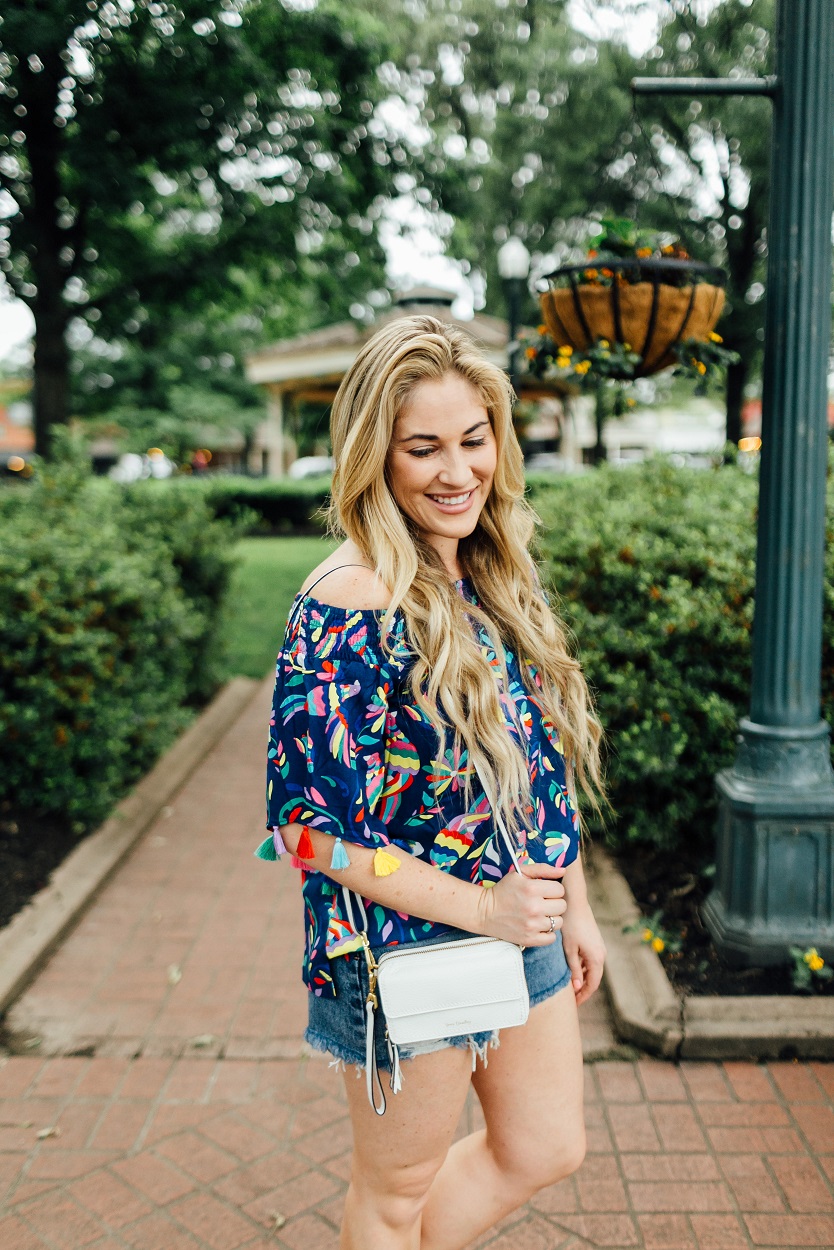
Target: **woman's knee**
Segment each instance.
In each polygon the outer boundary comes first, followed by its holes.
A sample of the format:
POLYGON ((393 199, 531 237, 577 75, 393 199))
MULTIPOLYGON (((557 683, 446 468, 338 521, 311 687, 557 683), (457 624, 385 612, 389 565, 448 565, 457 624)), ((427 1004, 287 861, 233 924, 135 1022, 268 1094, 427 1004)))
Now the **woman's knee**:
POLYGON ((493 1154, 500 1170, 511 1182, 525 1200, 542 1189, 558 1182, 578 1170, 584 1160, 586 1151, 586 1138, 583 1124, 571 1130, 554 1133, 552 1137, 543 1138, 531 1135, 522 1140, 492 1146, 493 1154))

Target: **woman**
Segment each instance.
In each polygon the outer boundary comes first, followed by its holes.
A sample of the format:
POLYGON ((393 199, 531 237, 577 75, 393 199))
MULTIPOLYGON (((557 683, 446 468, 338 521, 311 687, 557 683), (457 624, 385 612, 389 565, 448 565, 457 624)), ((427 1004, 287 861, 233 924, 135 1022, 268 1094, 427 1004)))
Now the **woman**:
MULTIPOLYGON (((576 1008, 599 986, 605 951, 587 899, 578 847, 577 785, 593 799, 599 788, 599 726, 590 709, 585 683, 540 588, 528 548, 535 518, 523 500, 522 456, 511 423, 511 390, 503 372, 487 362, 463 333, 426 315, 392 321, 369 341, 347 373, 332 408, 333 520, 346 541, 308 577, 293 607, 277 671, 267 779, 268 825, 275 833, 258 851, 266 858, 289 849, 302 869, 306 922, 305 979, 310 990, 307 1041, 351 1069, 365 1066, 366 962, 341 886, 365 899, 367 934, 373 951, 470 934, 498 937, 522 946, 531 1007, 528 1023, 500 1034, 453 1037, 402 1051, 402 1087, 379 1119, 366 1100, 365 1083, 344 1075, 354 1134, 353 1174, 345 1205, 341 1250, 459 1250, 546 1186, 576 1170, 584 1155, 583 1074, 576 1008), (470 1083, 480 1099, 487 1128, 451 1144, 470 1083), (496 806, 521 849, 522 873, 515 872, 492 817, 496 806), (492 803, 478 780, 489 777, 492 803)), ((383 1021, 377 1025, 376 1061, 387 1067, 383 1021)))

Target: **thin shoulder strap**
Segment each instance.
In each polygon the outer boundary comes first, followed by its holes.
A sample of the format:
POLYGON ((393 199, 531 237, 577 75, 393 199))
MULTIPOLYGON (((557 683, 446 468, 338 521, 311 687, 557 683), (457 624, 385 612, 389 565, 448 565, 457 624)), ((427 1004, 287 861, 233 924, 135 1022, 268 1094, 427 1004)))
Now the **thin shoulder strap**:
POLYGON ((336 566, 319 576, 305 592, 303 592, 302 598, 308 596, 313 589, 323 580, 333 572, 346 568, 353 567, 358 567, 365 568, 372 571, 369 566, 358 564, 349 564, 342 566, 336 566))
POLYGON ((297 616, 300 612, 305 599, 308 598, 312 590, 323 580, 333 572, 342 569, 352 567, 359 567, 368 569, 371 571, 369 566, 354 563, 342 566, 336 566, 322 574, 303 593, 299 593, 293 612, 288 623, 288 631, 294 624, 297 616))

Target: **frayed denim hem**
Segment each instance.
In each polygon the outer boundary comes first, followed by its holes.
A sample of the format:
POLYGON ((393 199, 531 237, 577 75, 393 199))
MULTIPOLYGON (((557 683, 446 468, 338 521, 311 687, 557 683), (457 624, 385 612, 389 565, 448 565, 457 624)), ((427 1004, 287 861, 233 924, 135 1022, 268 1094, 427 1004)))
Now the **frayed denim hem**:
MULTIPOLYGON (((488 1061, 488 1050, 500 1047, 499 1031, 495 1030, 481 1042, 477 1041, 473 1035, 465 1035, 418 1044, 411 1048, 400 1047, 400 1059, 403 1063, 426 1054, 434 1053, 449 1047, 472 1051, 472 1070, 475 1071, 477 1059, 481 1060, 486 1068, 488 1061)), ((364 1071, 366 1066, 364 1055, 359 1056, 355 1052, 308 1028, 304 1034, 304 1040, 316 1051, 332 1056, 331 1066, 342 1072, 346 1066, 352 1066, 364 1071)), ((378 1067, 384 1071, 390 1071, 390 1064, 378 1057, 378 1067)))
POLYGON ((347 1048, 335 1043, 330 1039, 320 1034, 314 1032, 308 1028, 304 1033, 304 1039, 312 1048, 318 1052, 331 1055, 337 1063, 365 1068, 365 1054, 359 1056, 347 1048))

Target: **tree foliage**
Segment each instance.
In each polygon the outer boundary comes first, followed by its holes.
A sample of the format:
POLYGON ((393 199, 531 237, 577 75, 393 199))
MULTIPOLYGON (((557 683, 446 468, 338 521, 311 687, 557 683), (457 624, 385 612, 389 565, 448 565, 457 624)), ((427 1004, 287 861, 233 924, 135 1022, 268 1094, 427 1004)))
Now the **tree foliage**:
POLYGON ((695 0, 622 0, 618 8, 634 20, 658 20, 658 42, 638 60, 621 39, 593 28, 594 2, 586 0, 584 23, 559 0, 532 0, 513 6, 488 0, 425 0, 401 8, 401 57, 411 91, 423 90, 423 116, 431 131, 429 175, 438 203, 455 218, 450 249, 484 278, 488 308, 499 313, 504 306, 495 253, 509 232, 519 233, 531 248, 538 273, 554 268, 592 220, 610 211, 682 237, 694 256, 726 266, 730 276, 726 339, 745 362, 731 380, 737 403, 748 367, 760 353, 768 177, 769 104, 761 98, 643 98, 634 106, 629 83, 635 75, 759 76, 771 70, 770 32, 774 21, 774 0, 725 0, 712 7, 695 0))
POLYGON ((305 13, 268 0, 177 0, 17 0, 0 24, 0 179, 4 212, 0 264, 13 291, 32 308, 36 325, 35 378, 36 428, 43 449, 50 424, 66 417, 68 326, 79 317, 105 341, 135 341, 152 354, 171 335, 173 319, 201 319, 206 308, 222 306, 230 316, 250 307, 253 282, 263 295, 263 322, 280 322, 282 306, 305 307, 314 321, 333 303, 342 307, 357 268, 379 275, 383 258, 374 234, 374 219, 396 159, 368 126, 382 89, 376 74, 385 32, 368 13, 324 3, 305 13))

